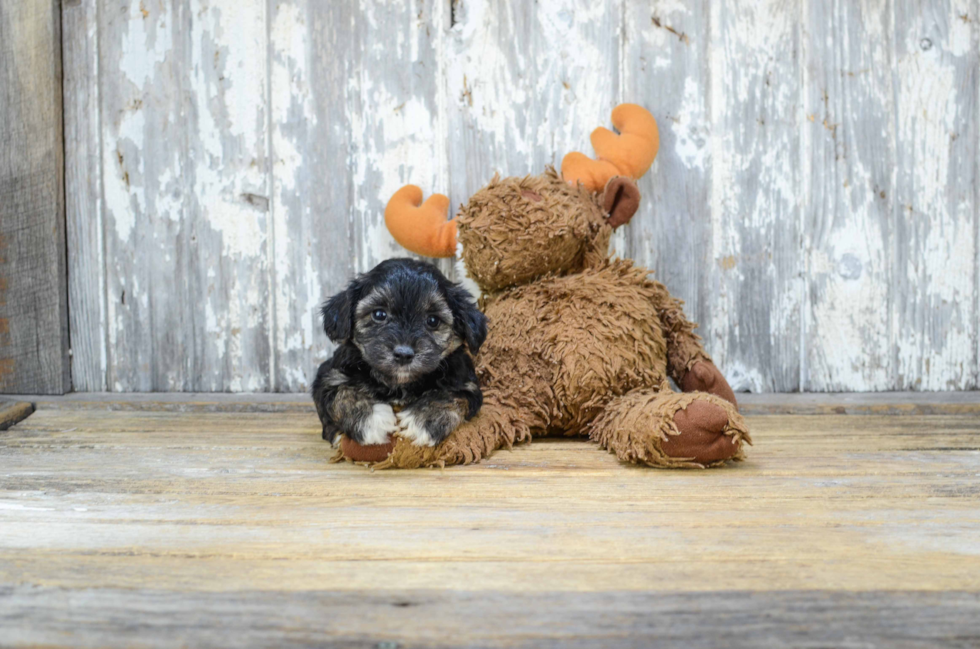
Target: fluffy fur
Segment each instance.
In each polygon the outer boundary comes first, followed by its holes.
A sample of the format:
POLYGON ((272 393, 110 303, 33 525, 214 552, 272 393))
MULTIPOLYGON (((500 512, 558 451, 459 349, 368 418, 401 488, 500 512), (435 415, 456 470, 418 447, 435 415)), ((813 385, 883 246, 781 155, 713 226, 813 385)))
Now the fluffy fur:
POLYGON ((409 259, 388 260, 351 282, 345 290, 329 299, 322 309, 324 331, 338 346, 333 356, 321 365, 313 384, 313 397, 323 428, 323 439, 333 442, 342 434, 362 445, 384 444, 396 432, 416 445, 432 446, 442 441, 462 422, 475 416, 482 405, 482 395, 471 357, 478 352, 486 337, 487 321, 465 289, 451 282, 432 264, 409 259))

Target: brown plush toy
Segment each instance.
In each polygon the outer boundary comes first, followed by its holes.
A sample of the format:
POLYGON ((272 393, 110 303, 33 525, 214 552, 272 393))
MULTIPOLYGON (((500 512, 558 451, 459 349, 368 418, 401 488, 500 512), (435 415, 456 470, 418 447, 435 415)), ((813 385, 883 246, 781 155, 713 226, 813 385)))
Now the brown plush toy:
POLYGON ((660 144, 656 122, 644 108, 628 104, 617 106, 611 118, 619 134, 600 128, 591 135, 598 161, 574 152, 564 157, 561 177, 551 167, 539 176, 496 178, 470 198, 453 221, 445 221, 449 200, 438 194, 421 203, 421 189, 405 186, 392 197, 385 212, 386 224, 397 241, 417 254, 435 257, 457 255, 458 277, 477 292, 489 321, 489 334, 476 362, 484 396, 483 410, 436 447, 415 446, 400 437, 381 447, 360 447, 346 440, 341 450, 347 458, 373 463, 378 468, 439 466, 477 462, 499 448, 545 435, 586 436, 624 461, 660 467, 709 467, 742 457, 742 446, 751 441, 730 386, 705 351, 682 309, 682 303, 632 261, 611 259, 608 250, 612 230, 628 222, 638 208, 640 196, 635 181, 651 166, 660 144), (672 391, 667 378, 672 378, 683 392, 672 391))

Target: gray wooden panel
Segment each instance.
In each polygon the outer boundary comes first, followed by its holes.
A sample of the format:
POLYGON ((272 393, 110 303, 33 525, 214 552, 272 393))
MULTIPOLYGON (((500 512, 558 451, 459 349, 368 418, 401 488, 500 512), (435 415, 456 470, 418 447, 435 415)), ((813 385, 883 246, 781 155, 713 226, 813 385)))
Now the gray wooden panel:
POLYGON ((711 184, 712 258, 705 263, 711 274, 708 328, 704 335, 709 351, 716 356, 734 389, 754 392, 795 391, 800 389, 801 308, 803 303, 800 180, 800 152, 799 4, 784 0, 761 0, 749 3, 725 3, 712 9, 711 101, 712 109, 712 180, 711 184))
POLYGON ((737 391, 798 390, 802 289, 799 184, 799 135, 798 14, 794 3, 760 3, 718 6, 709 12, 707 4, 679 5, 627 2, 626 96, 653 109, 660 122, 661 148, 657 162, 640 184, 647 200, 630 226, 632 257, 656 270, 656 277, 687 304, 688 316, 702 323, 701 336, 737 391))
POLYGON ((864 0, 860 2, 808 3, 804 21, 804 153, 801 158, 804 182, 801 192, 804 197, 807 300, 803 389, 820 391, 885 390, 894 386, 891 358, 894 297, 890 289, 894 202, 895 146, 891 8, 886 0, 864 0))
POLYGON ((180 30, 180 6, 151 4, 145 16, 136 2, 101 6, 98 16, 102 169, 103 179, 103 230, 106 270, 107 388, 114 391, 182 389, 190 356, 183 343, 190 302, 201 303, 188 290, 184 258, 177 253, 186 189, 183 146, 188 137, 180 78, 187 66, 181 46, 172 43, 180 30))
POLYGON ((66 98, 64 115, 66 211, 72 384, 75 391, 106 391, 107 353, 106 347, 105 260, 103 242, 101 152, 98 51, 98 0, 80 0, 62 4, 62 45, 64 94, 66 98))
POLYGON ((485 3, 457 3, 446 56, 451 197, 454 205, 466 201, 470 195, 488 182, 497 171, 506 177, 541 173, 548 163, 558 167, 563 156, 574 149, 592 155, 589 135, 596 126, 609 126, 610 111, 620 100, 620 65, 622 8, 619 2, 590 2, 586 0, 557 0, 545 3, 498 0, 485 3))
POLYGON ((519 593, 496 591, 405 590, 188 592, 154 589, 71 589, 18 585, 0 589, 0 618, 10 647, 171 647, 178 644, 199 647, 332 647, 375 649, 380 647, 421 648, 470 646, 507 648, 670 647, 689 649, 721 647, 755 649, 790 647, 885 647, 911 649, 970 647, 980 643, 980 595, 974 592, 796 590, 779 592, 721 591, 686 593, 640 591, 519 593))
POLYGON ((272 75, 271 84, 275 243, 276 391, 300 391, 308 389, 317 364, 333 349, 320 328, 319 305, 359 272, 366 271, 385 258, 409 254, 394 242, 383 224, 383 210, 388 198, 403 184, 413 182, 431 191, 443 191, 448 176, 437 57, 449 7, 418 2, 345 4, 297 1, 277 3, 271 19, 272 75))
POLYGON ((350 7, 345 3, 325 3, 312 0, 292 0, 270 4, 270 89, 272 173, 273 186, 270 207, 273 226, 275 263, 273 267, 275 335, 272 346, 274 357, 274 389, 281 391, 303 391, 310 385, 317 363, 325 359, 329 344, 320 326, 319 307, 325 298, 342 287, 353 267, 351 216, 349 210, 352 182, 349 166, 350 133, 347 105, 349 54, 354 45, 349 27, 350 7))
POLYGON ((63 393, 70 389, 64 207, 64 178, 60 27, 60 5, 55 0, 25 0, 0 4, 0 184, 0 393, 63 393))
POLYGON ((427 196, 435 190, 444 193, 448 178, 445 117, 441 109, 440 56, 443 45, 443 32, 450 19, 448 3, 413 0, 391 3, 375 0, 365 0, 350 8, 345 28, 351 32, 353 47, 350 52, 347 87, 350 130, 349 173, 353 182, 349 215, 353 226, 351 243, 354 271, 365 272, 386 258, 408 255, 407 251, 396 243, 384 226, 383 211, 389 197, 404 184, 411 183, 421 186, 427 196))
POLYGON ((638 216, 614 238, 615 249, 652 268, 701 323, 707 346, 737 388, 754 391, 975 388, 980 372, 978 202, 978 9, 976 0, 865 0, 853 3, 773 2, 739 4, 548 1, 333 3, 293 0, 273 3, 127 2, 110 6, 79 0, 65 9, 71 310, 75 376, 82 390, 305 390, 316 365, 331 349, 319 327, 317 306, 353 275, 388 257, 406 255, 383 228, 383 205, 394 190, 408 181, 462 203, 497 171, 509 175, 538 172, 571 150, 591 151, 587 136, 621 100, 645 104, 661 123, 661 153, 641 186, 645 199, 638 216))
POLYGON ((974 1, 922 0, 894 0, 894 53, 896 157, 892 291, 894 298, 892 389, 946 390, 951 389, 977 389, 977 343, 980 318, 977 309, 977 238, 980 137, 978 99, 978 3, 974 1))
POLYGON ((654 277, 665 284, 673 294, 684 301, 687 317, 701 324, 700 335, 705 336, 711 328, 712 306, 716 298, 711 282, 713 260, 712 245, 712 217, 710 200, 712 159, 712 120, 710 98, 710 14, 708 2, 699 1, 681 5, 669 2, 650 3, 627 0, 625 15, 624 99, 647 107, 659 122, 660 150, 651 170, 638 182, 643 198, 640 209, 628 225, 631 257, 654 271, 654 277))
POLYGON ((99 15, 103 180, 104 188, 108 347, 108 388, 115 390, 266 390, 270 388, 270 260, 268 121, 266 70, 267 28, 264 3, 184 1, 171 4, 135 1, 103 7, 99 15))

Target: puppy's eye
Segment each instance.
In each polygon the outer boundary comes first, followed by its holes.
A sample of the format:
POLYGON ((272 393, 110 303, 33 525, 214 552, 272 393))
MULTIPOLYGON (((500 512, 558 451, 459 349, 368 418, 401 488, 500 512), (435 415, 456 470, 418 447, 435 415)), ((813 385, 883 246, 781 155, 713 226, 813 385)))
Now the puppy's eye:
POLYGON ((433 330, 438 328, 442 322, 441 319, 436 316, 431 315, 426 319, 426 324, 428 328, 433 330))
POLYGON ((387 319, 388 315, 386 311, 382 309, 377 309, 372 312, 372 317, 375 322, 383 322, 387 319))

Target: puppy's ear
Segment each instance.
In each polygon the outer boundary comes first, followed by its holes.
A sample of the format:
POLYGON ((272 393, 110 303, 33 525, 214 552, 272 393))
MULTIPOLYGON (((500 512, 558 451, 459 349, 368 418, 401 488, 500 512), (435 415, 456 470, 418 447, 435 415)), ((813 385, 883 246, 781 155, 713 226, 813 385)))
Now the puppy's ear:
POLYGON ((358 280, 354 280, 341 292, 330 298, 323 306, 321 310, 324 331, 331 341, 335 343, 342 343, 350 339, 352 332, 354 310, 360 295, 360 284, 358 280))
POLYGON ((463 338, 470 352, 475 356, 487 337, 487 318, 479 309, 467 290, 458 284, 451 284, 446 287, 446 300, 454 319, 454 331, 463 338))

